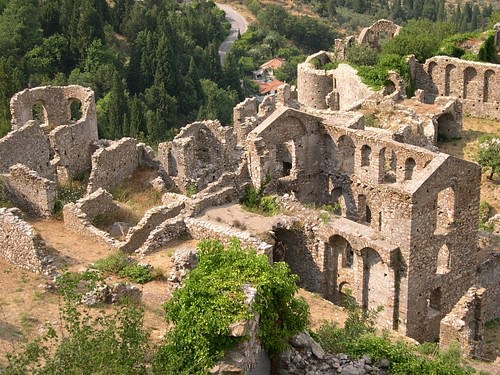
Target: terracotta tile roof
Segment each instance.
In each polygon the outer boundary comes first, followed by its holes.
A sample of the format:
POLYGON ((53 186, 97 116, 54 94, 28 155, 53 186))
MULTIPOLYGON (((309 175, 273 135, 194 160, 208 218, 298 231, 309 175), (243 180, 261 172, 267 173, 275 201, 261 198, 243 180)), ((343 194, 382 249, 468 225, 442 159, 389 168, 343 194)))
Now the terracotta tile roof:
POLYGON ((274 58, 266 62, 259 67, 262 69, 277 69, 281 67, 284 63, 284 59, 280 58, 274 58))
POLYGON ((280 86, 284 84, 284 82, 277 80, 272 80, 274 81, 264 82, 259 82, 255 81, 259 86, 260 90, 259 88, 260 94, 264 95, 269 93, 275 90, 280 86))

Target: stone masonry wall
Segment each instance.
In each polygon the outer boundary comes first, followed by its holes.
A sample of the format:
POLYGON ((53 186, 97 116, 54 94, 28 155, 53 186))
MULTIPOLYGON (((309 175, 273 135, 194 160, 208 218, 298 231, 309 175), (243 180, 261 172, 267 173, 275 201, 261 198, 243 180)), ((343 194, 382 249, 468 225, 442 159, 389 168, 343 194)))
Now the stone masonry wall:
POLYGON ((248 233, 234 230, 225 227, 219 226, 193 218, 186 218, 185 221, 187 228, 192 238, 197 239, 207 239, 207 238, 220 240, 226 246, 230 244, 232 238, 236 238, 240 240, 243 248, 248 247, 253 247, 259 253, 265 254, 272 260, 272 246, 269 244, 255 237, 250 236, 248 233))
POLYGON ((54 180, 55 176, 54 168, 51 166, 50 157, 50 144, 43 131, 35 122, 32 121, 17 130, 12 131, 0 139, 0 173, 8 173, 11 166, 20 163, 37 172, 42 177, 54 180))
POLYGON ((484 310, 485 320, 488 321, 496 318, 500 318, 500 253, 492 253, 488 259, 478 266, 477 284, 487 289, 486 295, 484 298, 484 310))
POLYGON ((462 99, 464 112, 475 116, 496 119, 500 119, 500 84, 500 65, 496 64, 466 61, 455 58, 444 56, 437 56, 427 60, 424 64, 416 64, 416 89, 424 89, 426 100, 431 101, 438 96, 450 96, 462 99))
POLYGON ((47 260, 46 246, 41 237, 37 234, 32 226, 14 214, 12 210, 0 208, 0 256, 14 265, 33 272, 40 273, 45 269, 47 260))
POLYGON ((130 229, 126 237, 124 244, 120 246, 120 250, 126 253, 130 253, 142 246, 152 231, 156 229, 160 224, 169 219, 171 219, 179 215, 184 206, 184 202, 175 202, 167 206, 155 207, 147 211, 143 217, 137 225, 130 229))
POLYGON ((332 78, 336 80, 336 88, 339 94, 339 102, 340 110, 348 110, 358 105, 363 101, 375 93, 372 89, 363 83, 357 73, 356 69, 347 64, 341 64, 332 72, 332 78))
POLYGON ((462 352, 467 356, 474 357, 480 357, 484 340, 483 334, 485 321, 484 316, 484 298, 487 293, 485 288, 471 287, 453 308, 451 312, 442 319, 440 325, 440 348, 447 348, 453 344, 458 343, 462 352))
POLYGON ((121 140, 114 142, 108 147, 98 149, 92 156, 92 168, 87 189, 87 193, 91 193, 100 188, 108 190, 112 189, 118 185, 124 180, 132 175, 137 168, 139 164, 137 145, 137 140, 130 138, 122 138, 121 140))
POLYGON ((37 216, 48 217, 52 215, 55 203, 56 193, 56 183, 40 176, 34 171, 21 164, 16 164, 10 168, 10 173, 6 175, 0 175, 0 180, 4 180, 5 189, 9 199, 17 206, 29 214, 37 216))

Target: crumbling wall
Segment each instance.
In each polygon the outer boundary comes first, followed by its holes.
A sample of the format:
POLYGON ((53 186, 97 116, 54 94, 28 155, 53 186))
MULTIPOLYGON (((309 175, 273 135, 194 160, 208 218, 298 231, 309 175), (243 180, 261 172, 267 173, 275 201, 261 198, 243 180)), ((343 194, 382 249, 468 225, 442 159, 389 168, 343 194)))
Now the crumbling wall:
POLYGON ((210 183, 215 181, 225 172, 237 169, 239 153, 235 152, 236 144, 236 137, 231 127, 222 127, 218 121, 204 121, 190 124, 182 129, 172 142, 163 143, 159 144, 158 158, 167 173, 182 193, 191 193, 201 191, 210 183))
POLYGON ((389 40, 398 35, 400 31, 400 26, 389 20, 383 19, 377 21, 369 27, 363 28, 361 32, 358 37, 358 43, 369 44, 373 48, 381 48, 381 37, 386 37, 382 39, 389 40))
POLYGON ((471 287, 453 308, 451 312, 442 319, 440 325, 440 347, 444 349, 449 347, 453 344, 458 344, 463 354, 472 357, 480 357, 484 340, 483 336, 485 319, 484 316, 484 298, 487 293, 486 289, 478 287, 471 287))
POLYGON ((31 121, 18 129, 10 132, 4 137, 0 139, 0 173, 8 173, 10 167, 18 163, 22 164, 32 170, 37 172, 40 176, 55 181, 55 171, 50 161, 50 144, 43 131, 35 122, 31 121))
POLYGON ((327 95, 333 91, 334 85, 332 77, 333 73, 332 70, 327 70, 320 68, 322 66, 317 67, 312 63, 316 62, 316 64, 323 65, 334 61, 334 57, 332 53, 321 51, 308 57, 305 62, 297 66, 297 72, 298 102, 307 107, 315 109, 326 109, 328 108, 326 100, 327 95))
POLYGON ((121 243, 108 233, 97 228, 92 224, 93 220, 99 215, 109 213, 119 208, 113 201, 112 195, 102 189, 98 190, 74 203, 66 204, 63 208, 63 218, 65 227, 74 232, 98 241, 109 246, 118 247, 121 243))
MULTIPOLYGON (((52 158, 51 163, 53 167, 58 167, 58 173, 61 179, 71 179, 83 172, 89 171, 91 166, 91 157, 93 150, 92 143, 98 140, 94 94, 91 89, 75 85, 68 86, 49 86, 27 89, 16 94, 12 97, 10 105, 12 116, 12 129, 21 129, 28 121, 33 120, 33 110, 35 105, 42 105, 44 116, 41 126, 49 134, 52 158), (71 107, 75 102, 79 105, 81 114, 80 118, 72 118, 71 107)), ((45 152, 49 152, 50 148, 48 146, 45 152)), ((16 161, 25 164, 20 160, 16 161)), ((28 165, 32 169, 37 169, 28 165)))
POLYGON ((484 319, 487 321, 500 317, 500 253, 491 253, 489 258, 480 264, 478 268, 477 279, 477 284, 487 289, 486 295, 483 299, 484 319))
POLYGON ((179 215, 184 206, 184 202, 175 202, 167 206, 160 206, 148 210, 137 225, 130 229, 125 239, 125 243, 120 246, 120 250, 127 253, 130 253, 142 246, 152 231, 156 229, 160 224, 169 219, 171 219, 179 215))
POLYGON ((124 180, 132 175, 139 165, 139 161, 137 145, 137 141, 132 138, 122 138, 121 140, 114 142, 108 147, 100 148, 92 155, 92 168, 87 189, 88 195, 100 188, 110 190, 119 185, 124 180))
POLYGON ((54 182, 42 177, 36 172, 21 164, 17 164, 9 168, 10 174, 0 175, 0 182, 3 181, 4 189, 8 199, 12 201, 15 205, 31 215, 46 217, 52 216, 55 203, 56 193, 56 185, 54 182))
POLYGON ((188 234, 186 225, 183 218, 181 215, 165 221, 152 230, 146 240, 142 245, 136 252, 142 254, 146 254, 153 251, 166 245, 171 241, 183 237, 188 234))
POLYGON ((361 102, 375 94, 375 91, 362 82, 360 77, 357 74, 356 69, 347 64, 340 64, 336 69, 332 71, 332 77, 336 82, 336 86, 339 96, 339 107, 341 111, 346 111, 355 108, 361 104, 361 102))
POLYGON ((438 96, 450 96, 460 98, 463 103, 463 109, 465 113, 480 117, 495 119, 500 119, 500 91, 497 89, 500 84, 500 66, 496 64, 466 61, 461 59, 444 56, 436 56, 425 61, 425 64, 416 64, 415 68, 416 88, 424 90, 426 101, 431 102, 438 96))
POLYGON ((15 210, 0 208, 0 256, 14 265, 33 272, 40 273, 47 267, 47 255, 46 246, 41 237, 37 234, 32 226, 14 214, 15 210))
POLYGON ((247 136, 257 125, 256 117, 257 117, 257 98, 246 98, 244 101, 236 105, 233 110, 233 115, 234 129, 237 139, 237 144, 243 144, 247 136))

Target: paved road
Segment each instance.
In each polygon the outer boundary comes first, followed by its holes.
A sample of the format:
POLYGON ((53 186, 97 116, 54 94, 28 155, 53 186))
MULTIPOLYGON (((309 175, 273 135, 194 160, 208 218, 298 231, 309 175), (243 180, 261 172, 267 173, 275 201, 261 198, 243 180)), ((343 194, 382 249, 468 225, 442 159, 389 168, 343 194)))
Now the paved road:
POLYGON ((237 12, 234 8, 229 5, 225 4, 221 4, 217 3, 216 5, 222 10, 226 13, 226 18, 231 24, 231 29, 229 35, 219 48, 219 53, 222 65, 224 63, 225 55, 231 48, 238 35, 238 30, 242 35, 247 29, 248 24, 241 14, 237 12))

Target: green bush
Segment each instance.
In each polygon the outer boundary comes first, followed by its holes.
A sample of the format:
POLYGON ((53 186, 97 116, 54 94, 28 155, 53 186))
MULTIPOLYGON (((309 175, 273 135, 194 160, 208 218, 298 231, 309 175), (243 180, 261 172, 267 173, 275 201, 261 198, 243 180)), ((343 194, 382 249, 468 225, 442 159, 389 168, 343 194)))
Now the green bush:
POLYGON ((93 265, 92 268, 96 269, 102 272, 104 275, 117 274, 130 264, 130 263, 126 254, 122 252, 117 252, 105 258, 97 260, 93 265))
POLYGON ((288 266, 282 262, 271 264, 265 255, 259 255, 252 249, 242 250, 239 242, 235 239, 227 249, 218 241, 206 240, 199 243, 200 261, 197 267, 189 273, 183 288, 176 290, 171 300, 164 305, 167 321, 175 326, 167 334, 166 343, 161 347, 154 361, 153 369, 155 373, 182 374, 205 374, 223 356, 225 351, 244 339, 228 336, 230 324, 250 319, 257 312, 260 317, 260 330, 258 335, 267 353, 273 356, 287 348, 288 338, 305 329, 308 323, 308 306, 304 300, 295 298, 298 277, 291 274, 288 266), (250 286, 255 287, 257 291, 254 304, 250 306, 244 301, 248 298, 243 289, 250 286))
POLYGON ((130 264, 124 267, 118 274, 121 277, 127 278, 131 281, 136 283, 143 284, 153 280, 153 276, 150 270, 145 266, 133 263, 135 264, 130 264))

